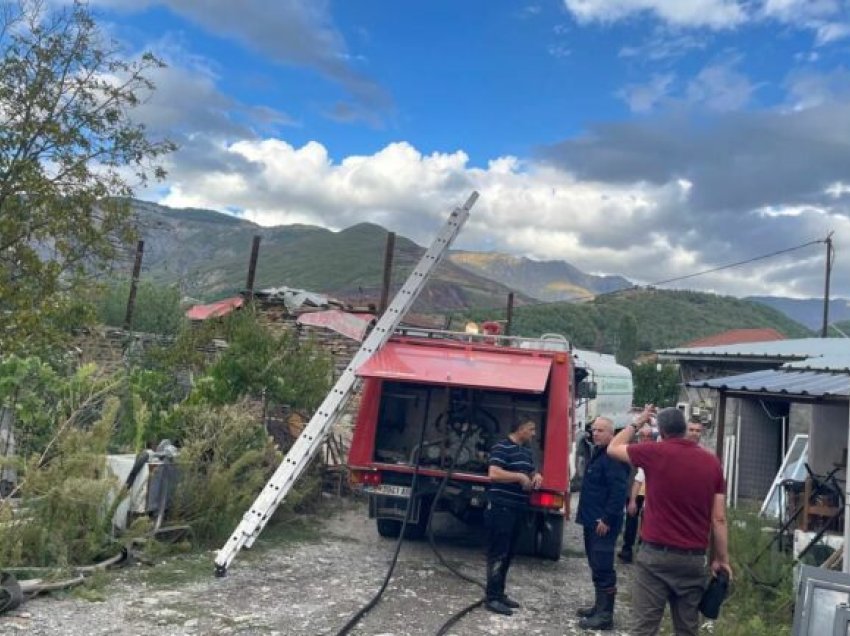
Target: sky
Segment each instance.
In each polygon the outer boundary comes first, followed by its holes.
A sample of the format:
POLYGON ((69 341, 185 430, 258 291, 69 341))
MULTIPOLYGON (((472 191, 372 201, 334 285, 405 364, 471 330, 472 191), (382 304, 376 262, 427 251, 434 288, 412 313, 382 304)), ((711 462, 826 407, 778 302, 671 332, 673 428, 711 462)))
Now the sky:
MULTIPOLYGON (((151 75, 157 89, 133 113, 155 135, 171 137, 181 148, 167 159, 168 179, 139 193, 139 197, 169 206, 206 208, 231 213, 263 225, 310 223, 338 230, 360 222, 375 223, 427 245, 448 214, 475 189, 482 194, 454 247, 498 251, 540 260, 564 260, 590 273, 620 274, 646 285, 834 236, 833 296, 850 295, 850 0, 239 0, 90 0, 99 21, 130 57, 150 50, 168 64, 151 75)), ((816 298, 823 293, 825 246, 821 243, 739 267, 689 279, 674 286, 740 296, 758 294, 816 298)))

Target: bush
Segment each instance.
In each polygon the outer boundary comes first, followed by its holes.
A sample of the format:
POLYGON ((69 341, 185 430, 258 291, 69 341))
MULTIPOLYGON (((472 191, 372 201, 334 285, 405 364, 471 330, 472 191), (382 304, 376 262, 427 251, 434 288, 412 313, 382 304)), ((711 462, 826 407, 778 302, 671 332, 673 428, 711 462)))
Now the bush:
POLYGON ((793 561, 790 554, 780 552, 774 548, 764 554, 754 566, 754 561, 774 535, 761 530, 767 525, 766 520, 750 513, 730 512, 729 546, 735 577, 728 600, 724 605, 715 627, 715 633, 727 636, 783 636, 790 635, 793 612, 793 561))
MULTIPOLYGON (((181 421, 184 438, 178 461, 180 477, 171 512, 172 518, 191 525, 196 539, 203 545, 221 542, 232 532, 281 461, 282 456, 266 433, 262 424, 246 414, 245 405, 238 404, 215 407, 182 406, 175 415, 181 421)), ((290 511, 316 488, 315 480, 300 481, 298 491, 290 493, 281 512, 290 511)))
POLYGON ((11 500, 0 500, 0 566, 62 566, 87 564, 103 553, 110 543, 111 515, 108 505, 108 493, 118 485, 106 470, 106 452, 119 406, 119 400, 113 397, 106 400, 99 419, 89 428, 69 426, 56 432, 53 445, 40 456, 32 455, 27 462, 20 488, 21 496, 18 511, 13 520, 11 500))
MULTIPOLYGON (((133 331, 164 335, 176 335, 185 321, 180 304, 180 293, 177 287, 158 284, 150 281, 141 281, 137 288, 132 325, 133 331)), ((95 297, 94 302, 99 321, 104 324, 116 327, 123 327, 125 318, 130 286, 130 280, 120 280, 107 283, 95 297)))

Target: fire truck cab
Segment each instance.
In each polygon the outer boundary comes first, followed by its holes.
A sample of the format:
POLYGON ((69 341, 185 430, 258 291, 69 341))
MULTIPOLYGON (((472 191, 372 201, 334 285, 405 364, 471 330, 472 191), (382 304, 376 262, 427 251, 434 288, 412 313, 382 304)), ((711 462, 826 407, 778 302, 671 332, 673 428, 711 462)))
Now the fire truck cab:
POLYGON ((508 434, 512 421, 531 418, 537 425, 537 434, 531 450, 543 479, 542 487, 532 492, 518 547, 519 552, 556 560, 561 556, 564 518, 569 516, 569 458, 574 379, 569 343, 562 337, 545 336, 540 339, 434 331, 401 329, 357 371, 364 383, 349 455, 352 483, 361 487, 369 497, 369 515, 376 520, 378 533, 386 537, 399 537, 410 497, 414 497, 405 534, 410 539, 424 536, 431 510, 448 511, 467 523, 480 523, 487 500, 489 450, 508 434), (419 473, 416 493, 410 491, 415 471, 419 473), (434 499, 445 480, 439 500, 434 499))

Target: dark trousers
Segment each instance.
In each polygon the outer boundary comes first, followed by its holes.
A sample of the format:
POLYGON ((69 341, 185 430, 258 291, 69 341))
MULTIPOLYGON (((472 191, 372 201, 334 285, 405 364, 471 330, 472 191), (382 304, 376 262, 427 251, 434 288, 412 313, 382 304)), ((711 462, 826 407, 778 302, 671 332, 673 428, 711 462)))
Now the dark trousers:
POLYGON ((632 552, 636 539, 641 515, 644 502, 644 496, 636 496, 636 513, 633 517, 626 512, 625 519, 622 548, 624 552, 632 552))
POLYGON ((608 590, 616 588, 617 582, 616 572, 614 568, 614 555, 618 532, 609 529, 609 533, 601 537, 595 533, 595 526, 583 526, 584 534, 584 547, 592 575, 592 580, 595 588, 601 590, 608 590))
POLYGON ((507 574, 514 554, 515 545, 525 511, 520 508, 516 508, 490 503, 486 509, 484 519, 488 537, 487 554, 487 572, 486 595, 487 600, 497 600, 505 597, 505 586, 507 574))
POLYGON ((707 577, 707 561, 705 555, 692 555, 667 552, 644 546, 638 555, 632 597, 633 622, 630 633, 634 636, 653 636, 657 634, 662 620, 666 605, 670 605, 674 633, 678 636, 698 636, 700 622, 698 608, 704 590, 707 577))

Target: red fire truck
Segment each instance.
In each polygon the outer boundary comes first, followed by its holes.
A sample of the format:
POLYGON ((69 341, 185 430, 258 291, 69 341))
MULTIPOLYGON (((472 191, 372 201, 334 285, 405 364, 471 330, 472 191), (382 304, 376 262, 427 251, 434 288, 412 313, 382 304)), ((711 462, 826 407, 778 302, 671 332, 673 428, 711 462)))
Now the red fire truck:
POLYGON ((407 538, 423 537, 432 508, 448 512, 469 523, 480 522, 486 502, 489 449, 508 434, 512 420, 531 418, 536 422, 538 433, 531 449, 544 480, 541 488, 533 492, 519 543, 519 552, 557 560, 561 553, 564 518, 569 516, 569 455, 575 381, 569 343, 563 337, 547 335, 537 339, 449 332, 401 329, 357 371, 364 383, 349 456, 352 482, 360 485, 369 496, 369 512, 382 536, 398 538, 407 511, 414 471, 418 471, 417 488, 405 532, 407 538))

